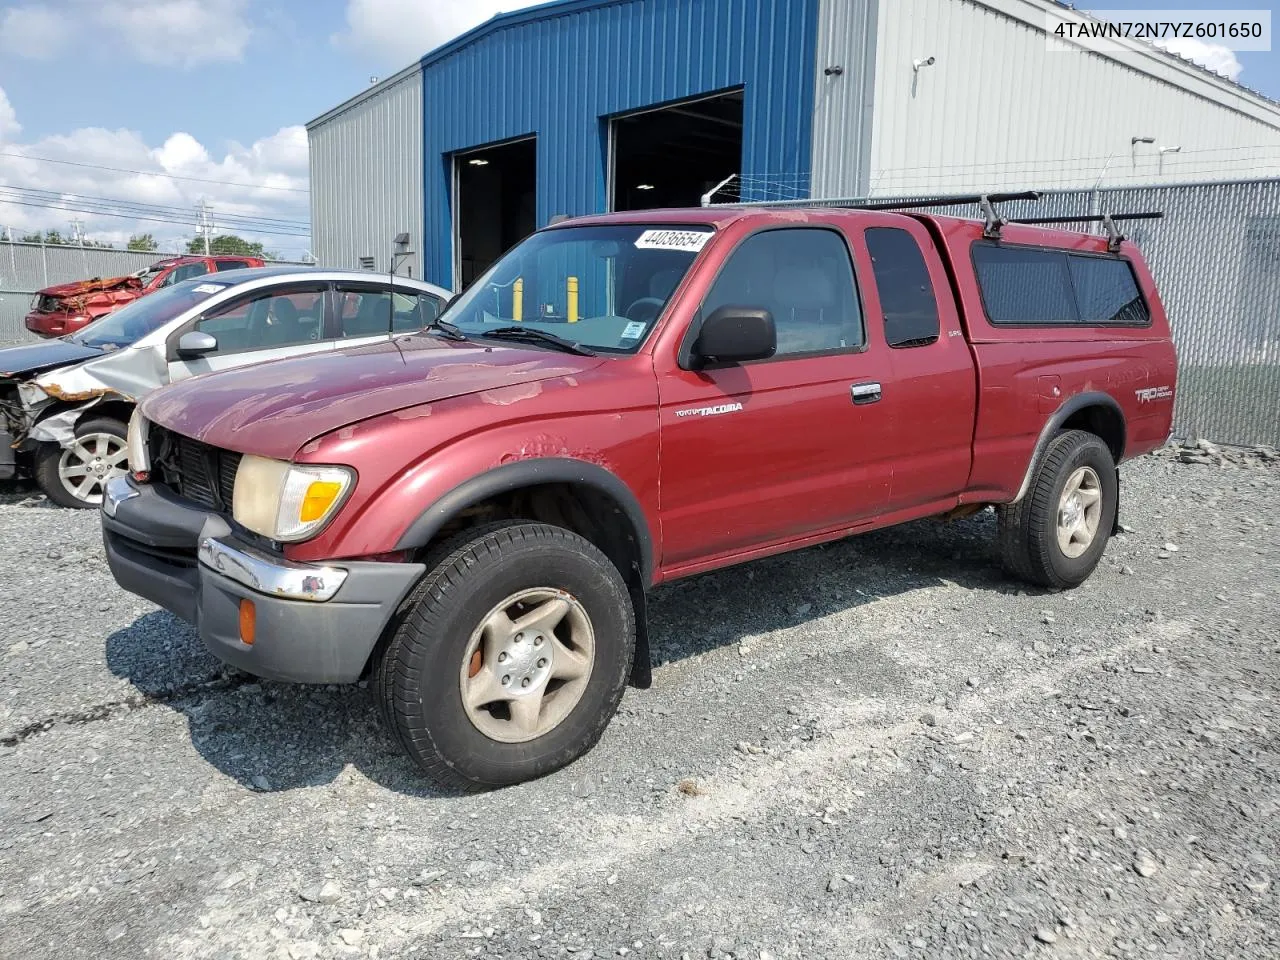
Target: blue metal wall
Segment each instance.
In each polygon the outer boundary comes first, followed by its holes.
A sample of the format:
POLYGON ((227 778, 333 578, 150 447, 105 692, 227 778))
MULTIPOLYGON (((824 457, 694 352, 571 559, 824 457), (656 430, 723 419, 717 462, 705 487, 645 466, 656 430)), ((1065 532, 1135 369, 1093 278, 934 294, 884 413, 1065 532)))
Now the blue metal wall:
POLYGON ((569 0, 498 17, 423 58, 425 261, 430 280, 447 285, 453 283, 451 153, 529 134, 537 134, 537 225, 558 214, 579 215, 606 209, 607 116, 737 86, 745 87, 743 176, 748 179, 808 176, 810 165, 818 0, 569 0))

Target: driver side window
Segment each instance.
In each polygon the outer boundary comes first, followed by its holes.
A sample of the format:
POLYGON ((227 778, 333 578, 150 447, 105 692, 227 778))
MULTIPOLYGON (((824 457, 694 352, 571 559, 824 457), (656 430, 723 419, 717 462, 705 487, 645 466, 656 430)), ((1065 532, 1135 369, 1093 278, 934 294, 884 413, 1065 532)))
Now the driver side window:
POLYGON ((218 344, 216 355, 270 349, 315 342, 322 337, 325 284, 312 284, 303 286, 281 287, 260 291, 243 299, 233 301, 215 309, 197 321, 193 329, 214 336, 218 344))
POLYGON ((724 306, 768 309, 774 318, 778 344, 776 357, 845 351, 862 347, 865 343, 862 313, 847 245, 841 235, 832 229, 794 228, 765 231, 746 238, 729 257, 705 299, 701 312, 704 318, 724 306))
POLYGON ((208 272, 206 264, 201 261, 180 266, 173 270, 162 282, 161 286, 169 286, 188 279, 203 275, 208 272))

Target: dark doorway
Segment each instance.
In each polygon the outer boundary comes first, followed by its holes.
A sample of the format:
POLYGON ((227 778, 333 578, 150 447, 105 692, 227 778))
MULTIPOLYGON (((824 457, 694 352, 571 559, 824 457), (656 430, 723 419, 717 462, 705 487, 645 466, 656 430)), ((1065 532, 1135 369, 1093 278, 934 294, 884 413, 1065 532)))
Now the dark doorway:
POLYGON ((622 211, 652 208, 699 206, 702 196, 741 170, 743 135, 743 91, 737 90, 612 119, 613 210, 622 211))
POLYGON ((536 137, 456 154, 454 159, 457 190, 457 236, 458 278, 463 288, 467 287, 504 253, 536 229, 536 137))

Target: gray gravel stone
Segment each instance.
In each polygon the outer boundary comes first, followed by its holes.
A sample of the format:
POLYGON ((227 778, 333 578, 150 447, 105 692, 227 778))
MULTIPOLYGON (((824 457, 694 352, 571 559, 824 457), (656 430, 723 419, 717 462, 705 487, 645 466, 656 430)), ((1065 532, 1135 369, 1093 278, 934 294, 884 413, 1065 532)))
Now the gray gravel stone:
POLYGON ((216 662, 188 626, 115 588, 100 554, 97 517, 0 494, 0 824, 0 954, 31 960, 132 960, 140 956, 277 960, 283 957, 610 957, 881 957, 1171 956, 1184 960, 1280 956, 1280 903, 1274 883, 1280 858, 1280 662, 1273 624, 1280 621, 1280 463, 1221 445, 1207 466, 1164 454, 1122 468, 1126 535, 1113 541, 1098 572, 1080 589, 1051 595, 1005 582, 994 560, 992 513, 949 524, 915 524, 672 584, 650 598, 655 686, 626 694, 619 717, 585 759, 540 781, 486 794, 455 796, 426 784, 380 728, 367 689, 253 682, 216 662))

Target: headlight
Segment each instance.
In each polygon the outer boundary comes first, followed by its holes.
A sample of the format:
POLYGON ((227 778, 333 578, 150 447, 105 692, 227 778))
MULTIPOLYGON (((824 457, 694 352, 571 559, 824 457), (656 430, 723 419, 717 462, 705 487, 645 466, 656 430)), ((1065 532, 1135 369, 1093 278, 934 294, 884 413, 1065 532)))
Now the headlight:
POLYGON ((149 423, 141 414, 139 410, 135 408, 128 425, 127 436, 127 453, 130 472, 139 480, 148 480, 150 470, 149 453, 147 447, 147 441, 149 429, 149 423))
POLYGON ((356 473, 347 467, 300 465, 246 454, 241 460, 236 475, 233 498, 233 515, 236 521, 247 529, 276 541, 292 542, 304 540, 318 533, 338 510, 355 484, 356 473))

